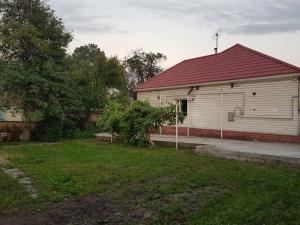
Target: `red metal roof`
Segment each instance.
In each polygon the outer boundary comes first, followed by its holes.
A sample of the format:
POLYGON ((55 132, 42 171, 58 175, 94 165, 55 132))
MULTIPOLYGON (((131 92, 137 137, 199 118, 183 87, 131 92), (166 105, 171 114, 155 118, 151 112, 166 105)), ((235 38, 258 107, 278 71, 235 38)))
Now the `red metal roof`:
POLYGON ((300 73, 300 68, 274 58, 246 47, 239 44, 237 44, 220 53, 196 58, 186 60, 157 75, 151 79, 137 86, 136 91, 147 89, 184 85, 190 85, 211 82, 251 78, 289 74, 300 73))

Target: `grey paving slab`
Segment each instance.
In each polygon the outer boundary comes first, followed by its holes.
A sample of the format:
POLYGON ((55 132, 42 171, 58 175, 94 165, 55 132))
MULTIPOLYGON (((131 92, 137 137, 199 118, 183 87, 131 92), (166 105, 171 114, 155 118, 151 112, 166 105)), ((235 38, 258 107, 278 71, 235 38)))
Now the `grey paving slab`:
MULTIPOLYGON (((290 157, 295 158, 300 158, 300 144, 273 143, 260 142, 254 141, 247 141, 224 139, 209 138, 195 137, 183 137, 179 136, 178 141, 182 143, 186 143, 204 145, 210 145, 220 149, 223 149, 229 151, 250 153, 267 155, 274 156, 290 157)), ((151 135, 151 139, 154 141, 173 142, 175 143, 175 136, 167 135, 151 135)))
POLYGON ((12 168, 8 169, 3 167, 0 167, 0 171, 1 170, 9 176, 13 177, 12 178, 17 180, 20 184, 24 185, 25 188, 29 193, 32 198, 37 198, 38 194, 38 193, 34 186, 33 187, 33 182, 31 178, 30 177, 26 177, 24 173, 18 169, 16 168, 12 168))

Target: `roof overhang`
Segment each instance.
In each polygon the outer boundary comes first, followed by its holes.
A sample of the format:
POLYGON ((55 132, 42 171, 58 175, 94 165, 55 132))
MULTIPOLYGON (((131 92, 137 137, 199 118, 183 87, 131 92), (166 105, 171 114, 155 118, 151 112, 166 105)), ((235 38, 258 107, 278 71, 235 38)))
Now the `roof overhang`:
POLYGON ((134 89, 131 91, 136 92, 156 91, 159 90, 177 89, 193 87, 208 86, 215 86, 222 85, 230 83, 242 83, 257 82, 272 81, 270 80, 276 81, 285 80, 291 78, 291 79, 300 77, 300 73, 292 73, 294 74, 276 75, 266 76, 262 77, 248 78, 229 80, 211 82, 199 83, 184 84, 184 85, 169 86, 159 87, 140 89, 134 89))

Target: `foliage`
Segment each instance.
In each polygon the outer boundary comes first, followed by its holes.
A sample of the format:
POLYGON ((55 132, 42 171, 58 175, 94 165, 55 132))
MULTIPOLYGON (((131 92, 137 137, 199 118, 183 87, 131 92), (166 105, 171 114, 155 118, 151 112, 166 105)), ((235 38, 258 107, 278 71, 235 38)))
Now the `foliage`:
POLYGON ((66 117, 63 123, 62 134, 62 138, 65 139, 79 139, 94 138, 96 133, 100 132, 100 130, 97 126, 93 125, 89 125, 86 129, 80 129, 79 123, 80 125, 80 119, 77 117, 66 117))
POLYGON ((81 102, 81 109, 77 116, 81 116, 82 119, 81 128, 86 128, 88 120, 94 110, 103 108, 108 99, 108 95, 107 90, 110 88, 115 88, 121 91, 125 89, 125 71, 119 60, 115 57, 111 58, 107 58, 104 52, 99 49, 97 45, 93 44, 82 46, 75 49, 74 52, 70 58, 70 77, 72 82, 72 86, 76 89, 77 97, 81 102))
POLYGON ((166 60, 166 56, 161 53, 156 53, 150 52, 148 53, 141 50, 134 50, 130 55, 125 58, 124 62, 125 68, 126 66, 128 88, 131 89, 135 87, 139 84, 144 82, 153 77, 158 73, 162 71, 162 69, 158 64, 164 60, 166 60))
MULTIPOLYGON (((176 122, 175 117, 176 119, 176 113, 174 105, 167 107, 163 107, 159 108, 151 106, 149 102, 145 101, 146 102, 140 101, 135 101, 127 108, 126 112, 122 118, 122 126, 121 135, 123 139, 127 144, 132 145, 137 145, 144 146, 149 144, 150 138, 150 133, 166 123, 173 126, 176 122)), ((183 122, 184 117, 181 113, 179 117, 179 122, 183 122)))
POLYGON ((122 95, 126 96, 125 92, 126 86, 124 68, 116 57, 108 57, 94 44, 78 47, 71 56, 67 56, 66 49, 72 38, 71 34, 65 29, 61 19, 57 18, 54 13, 44 1, 40 0, 29 1, 19 0, 0 0, 0 93, 0 108, 11 109, 22 114, 25 121, 40 121, 39 131, 34 134, 37 138, 48 141, 56 141, 62 137, 69 137, 72 133, 67 125, 72 119, 76 130, 87 129, 87 123, 93 111, 101 109, 107 101, 107 89, 115 88, 121 91, 122 95))
MULTIPOLYGON (((122 139, 126 143, 130 145, 137 145, 144 146, 149 144, 150 138, 150 132, 156 129, 166 123, 173 125, 176 123, 176 111, 175 105, 171 105, 168 107, 159 108, 151 106, 149 102, 145 101, 134 101, 127 107, 125 107, 120 104, 116 102, 112 102, 105 107, 103 115, 100 122, 106 129, 114 134, 118 134, 122 139)), ((183 123, 184 117, 181 112, 178 117, 179 123, 183 123)))
POLYGON ((117 135, 121 133, 121 127, 122 121, 124 114, 125 107, 121 104, 115 101, 113 101, 106 105, 105 107, 101 118, 99 124, 101 126, 107 131, 111 132, 113 135, 117 135))
POLYGON ((56 140, 60 138, 62 123, 66 109, 73 107, 75 101, 74 92, 69 85, 64 75, 65 69, 65 63, 66 49, 72 38, 71 34, 67 32, 61 20, 55 16, 53 11, 41 0, 30 1, 16 0, 2 0, 0 4, 0 11, 1 15, 0 24, 0 90, 3 95, 1 100, 3 105, 7 108, 17 110, 22 112, 25 121, 30 121, 37 119, 43 121, 44 126, 45 137, 49 137, 49 140, 56 140))

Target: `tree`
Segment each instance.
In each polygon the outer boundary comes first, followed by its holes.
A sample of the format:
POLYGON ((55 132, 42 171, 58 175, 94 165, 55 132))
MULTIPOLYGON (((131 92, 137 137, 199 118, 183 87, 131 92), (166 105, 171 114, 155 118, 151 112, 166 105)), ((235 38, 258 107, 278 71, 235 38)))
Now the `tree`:
POLYGON ((125 68, 126 66, 127 78, 128 88, 131 89, 135 87, 139 84, 144 82, 153 77, 158 73, 162 71, 162 69, 159 65, 162 61, 166 60, 166 56, 161 53, 156 53, 150 52, 148 53, 141 50, 134 50, 129 56, 125 58, 124 62, 125 68))
POLYGON ((108 89, 113 88, 123 91, 126 85, 125 78, 125 72, 124 68, 116 57, 107 58, 104 52, 99 49, 97 45, 93 44, 87 44, 89 45, 82 46, 75 49, 71 57, 71 77, 74 87, 77 91, 78 97, 82 103, 82 110, 83 114, 82 121, 82 126, 84 129, 87 125, 88 120, 94 110, 102 109, 107 101, 108 89))
POLYGON ((0 91, 3 95, 2 103, 5 107, 21 111, 26 121, 37 119, 41 120, 45 126, 45 132, 50 131, 54 136, 48 138, 56 141, 60 136, 60 132, 52 130, 61 130, 62 125, 66 110, 72 108, 72 104, 74 91, 68 86, 64 75, 66 68, 65 60, 66 54, 66 48, 72 39, 72 35, 66 30, 61 20, 55 16, 54 12, 42 0, 0 0, 0 7, 0 91))

